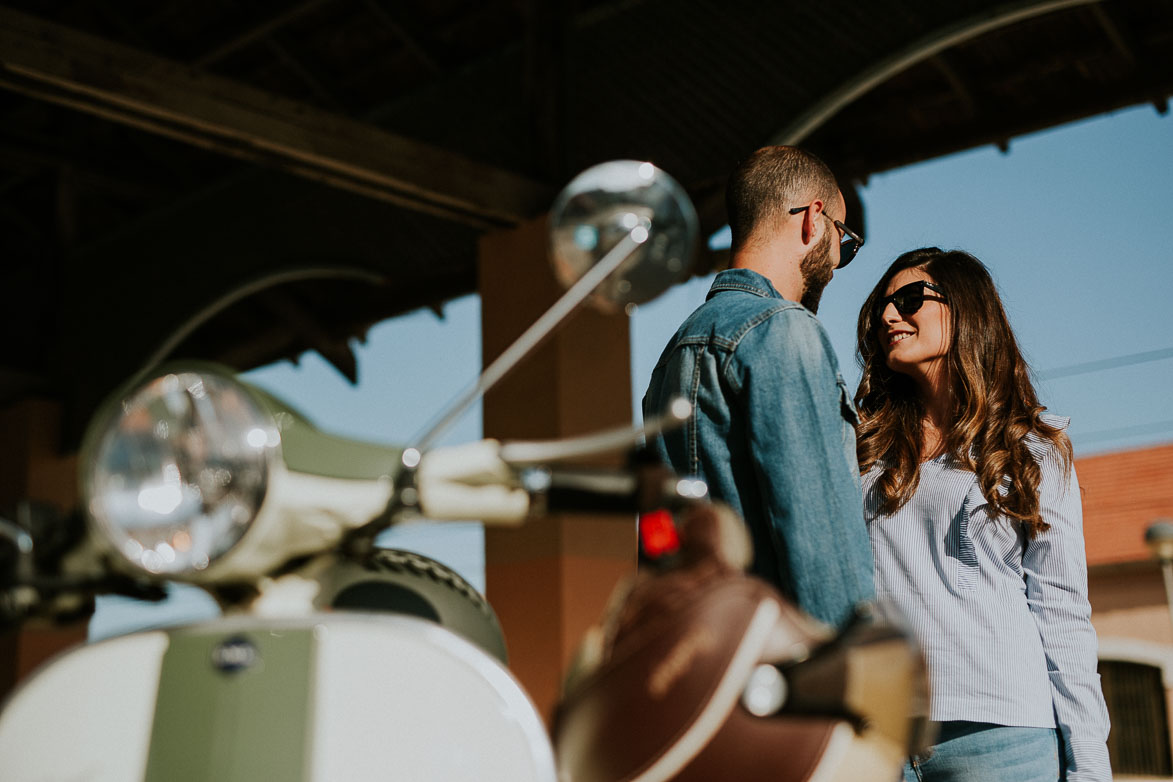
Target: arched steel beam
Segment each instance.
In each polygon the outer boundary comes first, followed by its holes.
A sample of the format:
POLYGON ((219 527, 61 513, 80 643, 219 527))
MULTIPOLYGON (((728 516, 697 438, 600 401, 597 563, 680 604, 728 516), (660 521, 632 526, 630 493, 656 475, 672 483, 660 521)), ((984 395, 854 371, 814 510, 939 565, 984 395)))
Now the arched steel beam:
POLYGON ((918 40, 904 49, 871 65, 833 91, 772 137, 768 144, 797 145, 842 109, 859 97, 908 68, 946 49, 991 31, 1040 15, 1073 7, 1097 3, 1102 0, 1022 0, 1018 2, 999 5, 963 20, 941 28, 918 40))

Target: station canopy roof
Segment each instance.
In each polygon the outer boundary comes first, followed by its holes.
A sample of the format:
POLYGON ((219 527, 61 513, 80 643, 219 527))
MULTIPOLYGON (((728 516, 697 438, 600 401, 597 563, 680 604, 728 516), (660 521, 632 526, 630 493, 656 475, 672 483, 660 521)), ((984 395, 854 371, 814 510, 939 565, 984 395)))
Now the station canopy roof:
MULTIPOLYGON (((849 198, 870 174, 985 144, 1007 146, 1014 136, 1145 102, 1164 112, 1173 89, 1173 4, 1163 0, 875 0, 826 3, 664 0, 248 0, 0 0, 0 291, 4 342, 0 358, 0 407, 35 394, 62 400, 74 430, 101 397, 125 377, 164 357, 203 358, 246 369, 315 349, 352 380, 357 373, 350 343, 378 321, 476 291, 478 237, 543 214, 556 191, 578 171, 609 158, 652 160, 679 180, 694 198, 706 233, 724 225, 723 179, 739 159, 765 143, 799 143, 823 157, 838 174, 849 198)), ((721 261, 702 255, 700 274, 721 261)), ((866 230, 859 203, 849 208, 866 230)))

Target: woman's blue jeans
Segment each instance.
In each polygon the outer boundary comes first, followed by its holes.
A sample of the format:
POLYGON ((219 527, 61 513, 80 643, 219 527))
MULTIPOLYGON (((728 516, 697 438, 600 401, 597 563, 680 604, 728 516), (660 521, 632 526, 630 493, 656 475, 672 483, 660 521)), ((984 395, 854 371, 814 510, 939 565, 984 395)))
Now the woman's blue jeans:
POLYGON ((937 743, 924 755, 914 756, 904 768, 904 782, 1056 782, 1061 774, 1057 733, 1053 728, 1011 727, 982 723, 953 721, 941 723, 937 743))

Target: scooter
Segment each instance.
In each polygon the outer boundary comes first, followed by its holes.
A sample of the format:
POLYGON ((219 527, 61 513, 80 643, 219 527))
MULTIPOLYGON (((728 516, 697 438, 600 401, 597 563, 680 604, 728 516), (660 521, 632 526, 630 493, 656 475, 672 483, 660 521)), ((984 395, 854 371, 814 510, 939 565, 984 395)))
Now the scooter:
MULTIPOLYGON (((407 519, 480 521, 513 526, 550 512, 677 513, 686 558, 660 546, 650 567, 615 600, 630 613, 697 567, 709 575, 722 547, 708 547, 706 487, 638 456, 642 439, 687 420, 692 410, 685 400, 646 424, 570 440, 435 446, 436 439, 585 300, 619 309, 648 300, 686 274, 696 232, 696 216, 680 185, 649 163, 618 161, 590 168, 566 186, 551 210, 551 245, 556 274, 568 287, 565 294, 409 447, 392 447, 331 437, 289 406, 214 364, 167 365, 119 390, 93 419, 81 448, 82 526, 27 517, 0 523, 12 553, 0 557, 0 619, 10 622, 75 615, 100 591, 151 597, 169 580, 199 585, 215 597, 225 614, 214 621, 108 639, 63 653, 21 684, 0 713, 0 776, 5 780, 454 780, 681 780, 732 713, 780 725, 796 705, 842 738, 813 743, 796 779, 846 779, 861 757, 896 768, 911 734, 906 708, 916 694, 916 654, 904 635, 886 630, 863 643, 816 626, 733 566, 716 570, 776 608, 745 611, 723 602, 715 613, 741 618, 726 627, 736 666, 720 676, 718 705, 704 707, 704 730, 687 729, 689 751, 613 734, 597 718, 618 708, 634 716, 630 699, 617 699, 612 670, 620 661, 652 661, 665 650, 625 641, 632 621, 612 619, 588 642, 559 710, 554 744, 527 694, 507 668, 503 635, 490 605, 464 579, 434 559, 375 546, 377 533, 407 519), (870 646, 901 662, 896 705, 867 702, 845 652, 870 646), (819 700, 779 696, 777 680, 835 683, 819 700), (633 454, 626 468, 575 468, 583 457, 615 450, 633 454), (875 748, 843 764, 845 730, 875 748), (803 628, 791 644, 776 649, 784 617, 803 628), (775 672, 770 697, 748 679, 764 680, 759 662, 775 672), (599 756, 626 757, 624 763, 597 764, 599 756), (734 640, 750 626, 755 641, 734 640), (899 715, 877 721, 872 711, 899 715)), ((662 689, 694 680, 686 659, 662 689)), ((671 625, 693 628, 696 616, 671 625)))

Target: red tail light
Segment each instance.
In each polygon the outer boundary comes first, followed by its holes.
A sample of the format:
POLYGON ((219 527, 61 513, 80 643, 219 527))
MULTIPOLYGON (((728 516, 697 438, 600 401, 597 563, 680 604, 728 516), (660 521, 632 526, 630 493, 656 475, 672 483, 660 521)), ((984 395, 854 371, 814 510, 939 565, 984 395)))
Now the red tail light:
POLYGON ((641 515, 639 519, 639 534, 641 547, 645 556, 651 559, 655 559, 675 553, 680 548, 680 540, 679 535, 670 512, 666 510, 656 510, 641 515))

